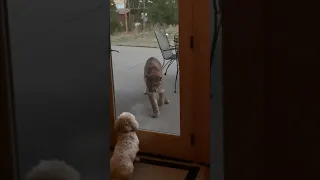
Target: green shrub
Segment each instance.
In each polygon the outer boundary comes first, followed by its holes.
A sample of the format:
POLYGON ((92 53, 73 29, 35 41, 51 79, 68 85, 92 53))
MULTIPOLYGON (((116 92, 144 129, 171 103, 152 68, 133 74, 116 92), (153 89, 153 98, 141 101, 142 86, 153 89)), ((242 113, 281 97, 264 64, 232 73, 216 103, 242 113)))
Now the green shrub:
POLYGON ((165 24, 170 25, 175 25, 179 23, 178 6, 178 0, 152 0, 153 3, 148 3, 148 8, 147 10, 149 21, 153 24, 159 23, 161 25, 165 24))

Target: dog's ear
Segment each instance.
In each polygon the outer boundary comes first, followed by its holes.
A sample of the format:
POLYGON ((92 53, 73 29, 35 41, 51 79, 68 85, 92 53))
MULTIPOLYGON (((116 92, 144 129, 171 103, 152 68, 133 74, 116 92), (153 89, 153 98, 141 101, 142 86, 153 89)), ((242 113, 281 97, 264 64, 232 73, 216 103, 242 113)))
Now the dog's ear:
POLYGON ((137 131, 139 127, 139 125, 137 121, 136 120, 132 120, 130 124, 132 129, 132 131, 137 131))
POLYGON ((120 119, 116 121, 115 125, 115 129, 117 132, 124 133, 131 131, 132 131, 132 129, 130 125, 131 124, 129 124, 124 120, 120 119))

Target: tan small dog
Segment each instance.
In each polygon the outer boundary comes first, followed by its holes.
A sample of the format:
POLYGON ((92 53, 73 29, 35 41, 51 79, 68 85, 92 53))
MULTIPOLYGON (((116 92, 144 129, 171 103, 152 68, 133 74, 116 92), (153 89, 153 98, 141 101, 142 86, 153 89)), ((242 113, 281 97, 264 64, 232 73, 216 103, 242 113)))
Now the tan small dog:
POLYGON ((67 164, 63 161, 55 160, 43 160, 27 174, 26 179, 27 180, 80 180, 80 174, 72 167, 67 164))
POLYGON ((115 146, 113 154, 110 161, 110 166, 111 180, 127 180, 131 179, 134 168, 133 162, 136 160, 136 155, 139 150, 139 140, 137 136, 135 131, 138 130, 139 126, 138 122, 136 121, 135 116, 128 112, 123 112, 118 118, 118 119, 115 123, 115 128, 118 133, 117 143, 115 146))

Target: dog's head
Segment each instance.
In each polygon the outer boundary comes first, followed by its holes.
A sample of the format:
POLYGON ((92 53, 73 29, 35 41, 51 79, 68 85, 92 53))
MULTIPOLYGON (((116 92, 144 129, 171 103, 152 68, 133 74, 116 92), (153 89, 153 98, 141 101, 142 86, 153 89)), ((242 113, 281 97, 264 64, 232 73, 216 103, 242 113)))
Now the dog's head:
POLYGON ((77 171, 72 167, 66 164, 65 162, 56 160, 44 160, 40 162, 40 164, 35 167, 27 174, 26 179, 27 180, 80 180, 80 175, 78 171, 77 171))
POLYGON ((135 116, 128 112, 123 112, 118 118, 115 123, 115 127, 116 131, 121 132, 119 133, 124 133, 132 131, 134 131, 138 130, 139 126, 138 122, 136 121, 135 116))

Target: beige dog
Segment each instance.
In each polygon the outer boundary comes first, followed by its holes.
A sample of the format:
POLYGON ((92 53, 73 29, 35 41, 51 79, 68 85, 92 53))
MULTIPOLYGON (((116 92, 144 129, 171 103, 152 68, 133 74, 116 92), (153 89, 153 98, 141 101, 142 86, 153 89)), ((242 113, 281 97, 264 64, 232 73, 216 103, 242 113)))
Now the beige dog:
POLYGON ((27 174, 26 179, 27 180, 80 180, 80 174, 72 167, 66 164, 65 162, 56 160, 43 160, 27 174))
POLYGON ((110 161, 110 166, 111 180, 127 180, 131 179, 134 168, 133 162, 136 160, 136 155, 139 150, 139 140, 135 132, 138 129, 139 125, 135 118, 135 116, 127 112, 123 112, 118 118, 118 119, 115 123, 115 128, 118 133, 118 137, 116 146, 115 146, 113 154, 110 161))

